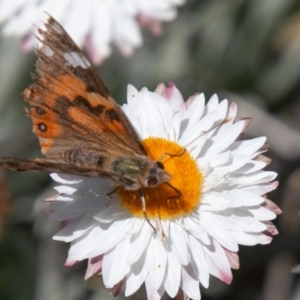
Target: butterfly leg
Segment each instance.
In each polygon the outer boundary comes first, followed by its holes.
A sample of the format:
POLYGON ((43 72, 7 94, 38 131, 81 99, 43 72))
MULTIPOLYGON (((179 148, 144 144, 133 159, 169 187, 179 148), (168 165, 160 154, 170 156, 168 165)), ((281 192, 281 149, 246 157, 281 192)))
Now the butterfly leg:
POLYGON ((177 194, 178 195, 171 196, 166 199, 169 199, 180 198, 182 194, 179 190, 169 183, 167 182, 165 182, 163 183, 167 185, 174 190, 177 194))
POLYGON ((117 192, 120 188, 120 186, 117 187, 113 189, 113 190, 106 194, 107 198, 110 199, 112 198, 111 195, 117 192))
POLYGON ((142 210, 144 217, 149 225, 151 226, 155 234, 156 234, 156 230, 152 224, 151 223, 146 213, 146 204, 144 195, 142 189, 139 189, 139 192, 142 205, 142 210))
POLYGON ((178 157, 183 155, 186 151, 185 147, 182 152, 174 154, 167 152, 163 153, 159 159, 157 160, 161 162, 167 155, 171 157, 171 158, 174 157, 178 157))
POLYGON ((110 203, 111 198, 112 199, 111 195, 117 192, 120 188, 120 186, 117 187, 113 189, 113 190, 106 194, 106 195, 108 199, 107 204, 106 202, 106 207, 108 207, 110 203))

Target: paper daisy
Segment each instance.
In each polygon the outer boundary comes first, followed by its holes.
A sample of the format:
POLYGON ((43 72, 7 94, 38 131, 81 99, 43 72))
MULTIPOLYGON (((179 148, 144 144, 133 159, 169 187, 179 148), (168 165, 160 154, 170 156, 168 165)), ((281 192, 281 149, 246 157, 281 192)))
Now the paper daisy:
POLYGON ((200 299, 199 283, 208 288, 210 274, 229 284, 232 279, 231 267, 236 270, 239 266, 238 251, 239 245, 269 244, 277 232, 276 228, 271 222, 281 210, 264 195, 275 189, 278 183, 273 181, 277 173, 261 170, 271 161, 261 153, 267 151, 265 137, 242 141, 242 137, 251 119, 236 120, 237 107, 235 103, 229 105, 227 100, 219 101, 216 95, 211 98, 205 106, 204 94, 194 95, 184 102, 182 96, 172 83, 167 87, 160 84, 154 93, 144 88, 139 92, 132 86, 128 86, 128 103, 122 107, 138 133, 149 156, 154 160, 158 160, 165 153, 181 153, 175 156, 165 155, 162 161, 166 170, 171 176, 169 183, 181 192, 181 196, 174 197, 174 190, 164 184, 143 190, 146 199, 147 213, 151 227, 142 214, 140 197, 137 192, 120 190, 112 194, 110 201, 106 195, 112 191, 112 185, 105 180, 52 174, 52 178, 62 185, 55 188, 60 194, 48 201, 52 202, 46 210, 51 219, 62 222, 63 228, 54 236, 55 240, 71 243, 66 265, 70 266, 79 261, 88 260, 86 278, 96 275, 102 275, 105 286, 111 289, 114 296, 124 293, 128 297, 138 290, 141 285, 145 283, 148 299, 159 299, 166 291, 171 298, 180 295, 179 299, 187 296, 193 299, 200 299))
POLYGON ((30 32, 36 33, 36 27, 42 27, 42 20, 46 18, 44 11, 56 18, 80 47, 85 47, 93 63, 98 64, 111 54, 111 43, 115 44, 124 55, 128 56, 132 54, 135 48, 142 45, 142 38, 140 26, 147 27, 155 34, 161 33, 161 21, 172 21, 176 16, 176 6, 184 3, 184 0, 79 0, 75 1, 67 0, 43 0, 39 1, 31 0, 22 0, 16 1, 4 0, 0 0, 0 22, 6 22, 3 31, 8 35, 22 35, 22 49, 26 51, 31 50, 33 46, 36 46, 36 41, 30 32))

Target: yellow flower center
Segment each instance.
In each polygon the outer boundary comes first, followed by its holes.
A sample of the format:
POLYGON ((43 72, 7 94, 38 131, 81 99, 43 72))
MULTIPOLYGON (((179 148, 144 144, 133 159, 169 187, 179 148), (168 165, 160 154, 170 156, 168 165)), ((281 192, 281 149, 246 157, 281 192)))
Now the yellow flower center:
MULTIPOLYGON (((168 182, 173 188, 164 183, 161 183, 155 187, 144 187, 142 188, 146 203, 146 212, 149 219, 153 218, 170 219, 191 213, 196 208, 200 201, 202 187, 203 177, 198 168, 196 161, 191 157, 189 153, 176 143, 160 138, 147 138, 142 143, 149 157, 155 161, 159 160, 163 154, 166 154, 162 162, 164 166, 164 170, 172 176, 168 182), (181 194, 180 196, 175 189, 179 190, 181 194), (166 153, 173 154, 171 156, 166 153)), ((121 205, 130 211, 134 216, 142 217, 143 215, 140 196, 138 191, 128 191, 122 188, 117 192, 121 199, 121 205)))

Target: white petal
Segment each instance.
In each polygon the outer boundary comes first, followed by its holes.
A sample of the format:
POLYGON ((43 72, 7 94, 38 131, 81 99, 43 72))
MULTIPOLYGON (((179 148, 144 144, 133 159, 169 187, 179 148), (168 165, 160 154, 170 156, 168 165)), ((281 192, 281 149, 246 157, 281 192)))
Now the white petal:
POLYGON ((202 157, 198 159, 197 160, 198 165, 201 167, 202 164, 205 164, 209 162, 210 166, 213 168, 219 167, 220 166, 228 162, 231 156, 231 155, 230 151, 227 151, 223 153, 220 153, 212 157, 210 156, 209 158, 205 157, 202 157))
POLYGON ((267 220, 271 220, 276 218, 276 214, 268 209, 264 207, 260 206, 258 206, 254 208, 249 208, 249 212, 255 217, 255 219, 264 221, 267 220))
POLYGON ((116 205, 111 205, 103 209, 95 215, 93 215, 93 218, 97 221, 101 223, 111 223, 115 221, 117 219, 123 216, 124 219, 124 215, 129 216, 120 206, 116 205))
POLYGON ((214 192, 211 192, 202 199, 200 206, 201 211, 220 211, 225 209, 229 206, 228 205, 227 201, 224 201, 224 197, 218 193, 214 192))
POLYGON ((71 187, 67 186, 57 186, 53 188, 59 193, 67 194, 68 195, 72 195, 75 191, 76 193, 76 188, 71 187))
POLYGON ((156 238, 155 238, 151 240, 152 247, 151 256, 149 255, 150 259, 149 264, 151 266, 150 269, 149 277, 150 277, 153 283, 154 288, 159 289, 163 282, 163 280, 165 276, 167 260, 167 253, 161 241, 156 238))
MULTIPOLYGON (((59 221, 68 220, 82 215, 89 212, 94 209, 96 210, 100 210, 105 206, 105 202, 101 202, 101 197, 87 193, 84 195, 85 197, 85 201, 81 201, 83 196, 78 195, 73 196, 72 194, 73 201, 67 201, 69 202, 64 201, 64 205, 63 205, 58 209, 54 210, 51 215, 50 218, 51 219, 59 221)), ((56 201, 57 205, 61 201, 56 201)))
POLYGON ((98 256, 110 250, 122 240, 124 239, 125 234, 128 230, 132 220, 128 219, 126 220, 119 220, 114 222, 109 226, 109 230, 107 230, 108 225, 104 223, 103 228, 98 227, 94 227, 84 239, 79 239, 73 242, 72 246, 69 253, 69 260, 73 261, 80 260, 93 257, 98 256))
POLYGON ((199 299, 200 300, 201 298, 199 286, 199 282, 193 278, 188 274, 184 268, 182 268, 182 274, 180 286, 184 292, 189 298, 197 300, 199 299))
POLYGON ((141 228, 140 232, 137 233, 131 237, 130 250, 128 254, 127 261, 128 264, 133 264, 140 259, 140 258, 142 254, 148 246, 153 233, 152 229, 147 222, 144 222, 142 227, 141 228))
POLYGON ((219 102, 218 97, 215 93, 208 101, 206 107, 207 113, 209 113, 216 110, 218 106, 219 102))
POLYGON ((254 153, 258 150, 264 145, 266 141, 266 137, 258 137, 260 138, 250 139, 252 140, 235 141, 229 148, 234 154, 239 155, 243 155, 245 154, 250 155, 254 153))
POLYGON ((167 292, 171 298, 175 297, 178 291, 180 283, 181 275, 181 265, 173 254, 172 252, 168 252, 168 264, 167 268, 168 268, 165 279, 164 286, 167 292))
POLYGON ((234 232, 233 230, 232 234, 236 240, 239 244, 244 245, 251 246, 259 244, 269 244, 271 241, 272 239, 273 238, 266 235, 260 233, 254 234, 256 233, 237 232, 234 232))
POLYGON ((179 262, 183 265, 187 265, 189 260, 189 258, 187 246, 186 234, 182 227, 173 222, 170 222, 170 237, 168 240, 170 246, 175 255, 179 262))
POLYGON ((232 231, 239 231, 256 232, 260 232, 264 231, 268 228, 267 227, 264 223, 253 218, 253 216, 249 213, 247 209, 243 208, 239 208, 241 209, 230 209, 218 213, 214 213, 214 215, 218 217, 222 221, 224 228, 225 228, 230 231, 230 235, 232 231))
MULTIPOLYGON (((205 132, 205 134, 201 135, 197 140, 191 141, 191 143, 187 145, 181 144, 181 145, 189 151, 191 156, 194 158, 198 158, 201 150, 207 141, 208 140, 208 136, 205 132)), ((199 166, 199 170, 204 165, 202 162, 197 162, 199 166)))
POLYGON ((236 270, 239 269, 240 264, 239 263, 239 258, 237 253, 229 251, 225 249, 224 250, 226 255, 228 259, 229 263, 231 267, 231 268, 236 270))
POLYGON ((240 185, 247 185, 256 183, 263 183, 268 182, 273 180, 277 177, 277 173, 269 171, 259 171, 249 174, 245 174, 244 176, 240 175, 233 175, 232 174, 231 179, 235 184, 240 185))
POLYGON ((88 214, 83 217, 79 217, 69 220, 65 226, 53 237, 54 240, 67 242, 71 242, 87 233, 87 232, 95 226, 95 223, 92 218, 90 214, 88 214))
POLYGON ((80 182, 84 179, 78 177, 78 179, 77 180, 76 176, 67 175, 63 174, 51 173, 50 175, 53 180, 60 183, 65 184, 75 184, 80 182))
MULTIPOLYGON (((91 17, 90 14, 91 8, 90 5, 92 4, 86 1, 78 0, 80 1, 76 1, 76 4, 70 5, 69 10, 68 8, 68 13, 65 17, 64 22, 64 27, 68 30, 68 34, 72 37, 77 44, 82 45, 84 41, 85 37, 88 33, 90 28, 90 21, 91 17), (81 15, 80 26, 78 23, 78 15, 81 15)), ((47 11, 49 10, 44 10, 47 11)))
POLYGON ((212 138, 213 142, 212 146, 207 149, 207 152, 205 152, 205 147, 202 152, 203 154, 205 153, 208 155, 219 153, 225 149, 230 145, 232 144, 235 139, 239 136, 244 127, 244 121, 241 121, 234 124, 226 123, 222 125, 221 125, 216 136, 212 138))
POLYGON ((188 129, 186 131, 178 142, 185 147, 189 146, 194 140, 195 142, 197 138, 198 139, 203 135, 211 128, 215 121, 216 115, 216 113, 212 113, 207 115, 201 120, 201 121, 188 129))
POLYGON ((100 256, 99 257, 91 259, 88 260, 88 264, 85 276, 85 280, 89 279, 91 277, 96 274, 99 275, 100 275, 102 268, 102 262, 103 258, 104 257, 100 256))
POLYGON ((202 246, 201 242, 191 235, 189 235, 191 247, 190 250, 192 254, 193 259, 195 263, 195 265, 198 271, 197 275, 202 285, 206 288, 208 288, 209 282, 209 276, 208 267, 204 252, 202 246))
POLYGON ((225 248, 229 250, 234 252, 238 251, 238 245, 236 242, 231 236, 224 226, 223 222, 221 222, 221 219, 214 215, 213 214, 203 213, 202 216, 202 223, 205 227, 210 236, 225 248))
POLYGON ((278 186, 278 182, 275 181, 275 182, 259 184, 257 185, 248 186, 240 188, 240 190, 252 193, 260 196, 265 194, 273 190, 278 186))
POLYGON ((239 206, 252 206, 260 204, 264 202, 264 198, 256 195, 247 191, 243 189, 233 189, 235 190, 231 190, 229 195, 235 199, 240 199, 241 205, 239 206))
POLYGON ((108 224, 103 224, 102 226, 103 230, 102 230, 101 234, 95 242, 94 240, 94 247, 91 247, 89 251, 87 252, 87 256, 88 258, 92 257, 97 256, 108 251, 120 242, 124 237, 131 227, 132 222, 133 221, 129 218, 125 219, 115 220, 112 224, 106 225, 108 224), (109 227, 109 230, 106 229, 109 227))
POLYGON ((216 110, 217 115, 216 118, 216 122, 223 122, 226 117, 228 109, 228 100, 222 100, 219 104, 216 110))
POLYGON ((210 273, 224 282, 228 284, 232 281, 232 275, 229 263, 225 253, 224 252, 223 248, 216 242, 212 240, 212 244, 210 248, 206 248, 206 247, 203 248, 208 262, 209 271, 210 273))
POLYGON ((145 281, 146 290, 147 292, 147 296, 148 300, 160 300, 165 291, 163 287, 162 287, 158 290, 154 287, 153 283, 149 276, 148 276, 145 281))
POLYGON ((123 279, 130 270, 130 266, 126 265, 126 256, 128 252, 129 247, 129 240, 130 239, 126 238, 118 244, 115 249, 113 249, 105 254, 103 258, 102 270, 102 274, 104 283, 107 288, 111 288, 123 279))
POLYGON ((26 0, 17 0, 13 1, 1 1, 0 4, 0 20, 3 21, 4 19, 9 17, 20 9, 26 2, 26 0))
POLYGON ((138 91, 133 85, 128 84, 127 89, 127 104, 130 108, 134 110, 136 107, 138 103, 137 101, 138 101, 139 92, 138 91))
POLYGON ((238 169, 237 168, 234 172, 234 174, 247 174, 255 172, 264 168, 267 164, 268 163, 260 161, 256 161, 250 160, 252 161, 249 161, 244 165, 238 169))
MULTIPOLYGON (((86 254, 94 245, 96 240, 98 239, 99 234, 101 234, 101 230, 97 227, 93 227, 86 236, 73 242, 69 251, 68 260, 71 261, 80 261, 84 259, 88 258, 86 254)), ((99 253, 97 256, 103 253, 99 253)))
POLYGON ((137 262, 130 266, 131 270, 130 274, 127 275, 126 282, 126 286, 125 295, 126 297, 131 295, 137 291, 143 283, 145 280, 148 274, 149 270, 149 265, 145 262, 145 258, 146 254, 145 251, 142 257, 140 257, 140 258, 137 262))
POLYGON ((204 110, 205 98, 203 92, 196 97, 188 108, 183 116, 183 121, 186 117, 187 119, 187 127, 185 128, 186 130, 190 127, 194 126, 200 119, 202 115, 204 110))
POLYGON ((232 102, 229 106, 228 113, 227 117, 228 119, 233 121, 235 119, 237 112, 237 107, 236 103, 232 102))

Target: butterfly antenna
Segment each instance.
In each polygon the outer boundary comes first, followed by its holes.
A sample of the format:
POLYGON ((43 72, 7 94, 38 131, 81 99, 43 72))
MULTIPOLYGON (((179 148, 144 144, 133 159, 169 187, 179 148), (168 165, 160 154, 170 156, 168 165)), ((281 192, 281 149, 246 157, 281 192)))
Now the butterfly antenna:
POLYGON ((156 234, 156 230, 154 226, 151 223, 146 213, 146 204, 144 195, 142 189, 139 189, 139 192, 142 205, 142 210, 144 217, 147 222, 152 228, 155 234, 156 234))
POLYGON ((181 148, 177 153, 173 154, 168 152, 163 153, 159 159, 158 160, 160 163, 166 156, 170 156, 171 158, 174 157, 178 157, 183 155, 186 151, 186 150, 184 147, 181 151, 181 148))

